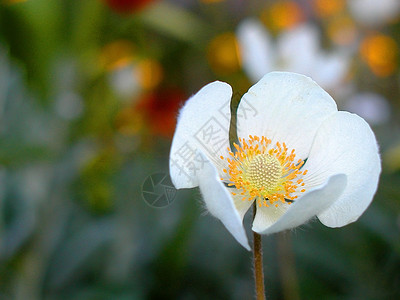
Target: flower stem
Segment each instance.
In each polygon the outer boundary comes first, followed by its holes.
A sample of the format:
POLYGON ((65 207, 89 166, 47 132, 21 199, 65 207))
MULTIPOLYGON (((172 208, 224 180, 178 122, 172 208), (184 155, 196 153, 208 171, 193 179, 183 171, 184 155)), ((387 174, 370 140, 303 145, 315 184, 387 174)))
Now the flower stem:
MULTIPOLYGON (((253 231, 253 260, 254 276, 255 284, 256 300, 265 300, 265 289, 264 282, 263 263, 263 259, 262 244, 261 235, 253 231)), ((253 208, 253 221, 256 214, 256 201, 254 201, 253 208)))

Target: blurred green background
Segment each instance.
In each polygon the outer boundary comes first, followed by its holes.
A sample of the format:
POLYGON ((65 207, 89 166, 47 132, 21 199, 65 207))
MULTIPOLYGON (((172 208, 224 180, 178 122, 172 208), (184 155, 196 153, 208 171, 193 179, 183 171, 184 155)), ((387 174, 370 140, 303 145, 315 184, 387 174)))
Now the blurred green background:
MULTIPOLYGON (((235 91, 234 104, 254 82, 254 71, 245 57, 259 55, 259 60, 266 59, 272 70, 299 71, 311 76, 331 93, 340 108, 353 111, 364 117, 374 129, 381 149, 383 168, 379 189, 371 206, 357 222, 340 229, 326 228, 316 220, 293 231, 263 238, 267 299, 400 299, 400 81, 399 58, 400 28, 400 2, 396 0, 300 0, 296 1, 204 0, 135 1, 121 0, 2 0, 0 7, 0 299, 253 299, 251 255, 233 239, 220 222, 205 213, 199 190, 171 190, 168 198, 156 205, 145 203, 142 191, 148 189, 146 179, 168 174, 168 156, 178 110, 184 101, 208 82, 220 80, 230 83, 235 91), (268 34, 270 54, 264 53, 255 39, 238 29, 250 18, 268 34), (295 32, 304 25, 311 26, 316 33, 298 37, 295 32), (305 58, 310 53, 322 63, 311 66, 305 58)), ((251 216, 246 216, 245 225, 249 230, 251 216)))

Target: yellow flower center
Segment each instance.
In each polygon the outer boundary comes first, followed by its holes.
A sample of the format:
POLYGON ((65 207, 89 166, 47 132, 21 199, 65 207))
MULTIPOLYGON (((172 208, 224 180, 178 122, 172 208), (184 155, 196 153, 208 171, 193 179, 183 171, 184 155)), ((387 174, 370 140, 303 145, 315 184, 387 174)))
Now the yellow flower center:
MULTIPOLYGON (((306 175, 307 171, 299 170, 304 165, 304 161, 300 159, 295 162, 295 150, 288 151, 286 144, 277 142, 275 146, 271 148, 271 140, 265 137, 249 136, 249 140, 238 138, 241 145, 233 144, 236 150, 234 154, 228 147, 230 157, 224 158, 222 155, 220 158, 228 162, 228 169, 222 170, 228 175, 220 180, 228 181, 228 186, 234 186, 240 193, 244 197, 241 199, 250 201, 256 198, 260 206, 263 205, 268 206, 273 203, 279 200, 283 203, 290 203, 299 196, 296 194, 305 192, 302 175, 306 175)), ((231 194, 237 195, 236 191, 231 194)), ((279 206, 277 202, 274 206, 279 206)))
POLYGON ((252 187, 259 190, 264 189, 265 192, 270 192, 274 191, 277 187, 279 180, 282 176, 283 169, 279 161, 275 156, 268 154, 257 154, 249 163, 247 167, 244 171, 243 177, 248 179, 248 182, 252 184, 252 187))

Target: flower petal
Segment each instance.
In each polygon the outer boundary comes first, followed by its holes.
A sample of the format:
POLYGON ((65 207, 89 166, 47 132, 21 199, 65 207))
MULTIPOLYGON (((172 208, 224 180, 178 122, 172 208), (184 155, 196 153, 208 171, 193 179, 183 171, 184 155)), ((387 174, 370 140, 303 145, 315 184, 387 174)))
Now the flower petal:
POLYGON ((229 147, 230 103, 232 92, 231 86, 225 83, 216 81, 205 86, 196 94, 187 101, 181 110, 179 115, 176 130, 173 139, 170 154, 170 174, 172 181, 176 188, 189 188, 198 186, 197 172, 200 166, 204 163, 199 155, 195 154, 197 149, 201 149, 218 168, 221 174, 224 167, 224 163, 220 156, 227 156, 227 152, 226 148, 229 147))
POLYGON ((237 37, 239 42, 241 58, 242 58, 244 70, 249 77, 254 82, 256 82, 273 69, 274 55, 275 55, 270 36, 264 26, 259 22, 253 19, 248 19, 241 22, 237 31, 237 37))
POLYGON ((271 205, 267 207, 263 206, 257 206, 256 217, 254 218, 252 230, 258 232, 260 232, 273 225, 286 212, 290 205, 288 204, 278 203, 280 204, 276 207, 275 205, 271 205))
POLYGON ((340 111, 333 115, 322 124, 317 133, 308 159, 304 167, 308 172, 304 179, 306 191, 309 186, 314 186, 323 182, 332 175, 341 173, 347 175, 348 182, 346 189, 339 199, 325 211, 318 215, 321 222, 325 225, 331 227, 340 227, 355 221, 366 209, 371 202, 376 191, 381 170, 381 164, 375 137, 369 125, 360 117, 354 114, 340 111))
POLYGON ((345 174, 338 174, 332 176, 322 185, 315 189, 308 192, 296 201, 290 205, 286 212, 274 223, 271 226, 271 220, 265 220, 265 209, 257 210, 256 218, 253 223, 253 231, 263 234, 270 234, 293 228, 303 224, 323 211, 338 199, 346 187, 347 179, 345 174))
POLYGON ((242 246, 249 250, 250 249, 245 231, 243 226, 242 221, 230 195, 220 179, 217 170, 204 154, 199 150, 199 154, 206 162, 199 172, 198 177, 199 187, 204 199, 208 211, 214 216, 221 220, 221 221, 227 229, 242 246))
POLYGON ((238 212, 241 219, 242 221, 244 217, 244 216, 251 206, 253 204, 254 200, 248 200, 248 198, 247 198, 243 200, 244 196, 239 193, 242 192, 236 189, 235 188, 235 192, 238 194, 232 196, 235 206, 238 212))
POLYGON ((319 37, 318 30, 314 25, 306 24, 287 31, 280 35, 277 44, 278 50, 280 55, 281 69, 282 70, 301 73, 310 76, 313 69, 315 57, 317 56, 319 48, 319 37))
POLYGON ((237 113, 237 120, 238 136, 247 139, 249 135, 264 136, 272 140, 273 144, 278 141, 286 143, 289 148, 295 148, 297 157, 303 159, 307 157, 309 152, 316 132, 318 128, 326 118, 337 111, 337 107, 335 101, 325 91, 309 78, 299 74, 283 72, 273 72, 266 75, 243 96, 239 105, 237 113))

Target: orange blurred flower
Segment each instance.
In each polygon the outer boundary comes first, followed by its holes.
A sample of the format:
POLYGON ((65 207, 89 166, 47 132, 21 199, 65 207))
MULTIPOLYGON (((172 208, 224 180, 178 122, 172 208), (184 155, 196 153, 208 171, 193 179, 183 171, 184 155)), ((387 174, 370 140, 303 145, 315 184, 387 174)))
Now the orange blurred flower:
POLYGON ((150 59, 144 59, 139 62, 138 61, 139 78, 139 82, 142 88, 144 89, 148 89, 149 90, 154 88, 162 81, 163 75, 163 71, 162 67, 158 61, 150 59))
POLYGON ((386 77, 392 75, 396 71, 398 62, 398 47, 394 39, 389 36, 380 33, 376 33, 365 38, 362 42, 360 48, 361 55, 362 59, 366 62, 375 75, 382 77, 386 77))
POLYGON ((239 70, 241 65, 238 43, 235 34, 231 32, 227 32, 229 33, 224 33, 217 36, 211 41, 208 47, 207 57, 211 67, 216 73, 221 74, 227 74, 235 72, 239 70))
POLYGON ((292 28, 304 20, 304 15, 302 10, 298 3, 291 1, 281 1, 274 3, 270 8, 262 12, 261 18, 264 23, 272 30, 280 31, 280 30, 292 28))
POLYGON ((108 44, 102 48, 99 59, 101 66, 108 70, 112 70, 120 68, 125 66, 132 62, 134 57, 135 49, 133 43, 127 40, 117 40, 108 44))

